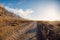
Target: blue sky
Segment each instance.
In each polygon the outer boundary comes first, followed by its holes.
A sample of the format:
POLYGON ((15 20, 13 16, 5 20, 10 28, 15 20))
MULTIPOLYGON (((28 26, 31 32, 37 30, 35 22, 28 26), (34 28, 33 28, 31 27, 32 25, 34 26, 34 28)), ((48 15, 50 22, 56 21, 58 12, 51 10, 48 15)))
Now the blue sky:
POLYGON ((12 12, 13 12, 18 15, 24 18, 32 19, 39 20, 60 20, 60 1, 56 0, 0 0, 0 3, 4 5, 6 9, 12 12))

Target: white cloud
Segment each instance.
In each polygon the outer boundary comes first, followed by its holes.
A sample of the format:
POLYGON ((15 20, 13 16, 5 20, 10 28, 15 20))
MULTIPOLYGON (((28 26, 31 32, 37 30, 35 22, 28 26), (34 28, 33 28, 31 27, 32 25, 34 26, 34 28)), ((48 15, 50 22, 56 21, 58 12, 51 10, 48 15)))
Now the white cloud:
POLYGON ((11 12, 15 13, 16 15, 23 16, 27 16, 34 12, 32 9, 25 9, 27 10, 20 9, 16 9, 5 6, 7 7, 4 8, 11 12))

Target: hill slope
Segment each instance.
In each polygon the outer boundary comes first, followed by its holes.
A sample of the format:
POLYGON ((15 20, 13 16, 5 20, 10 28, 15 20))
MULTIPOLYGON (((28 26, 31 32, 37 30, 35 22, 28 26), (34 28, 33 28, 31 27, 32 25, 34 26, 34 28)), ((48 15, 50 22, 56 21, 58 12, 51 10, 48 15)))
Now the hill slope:
MULTIPOLYGON (((33 26, 35 25, 35 22, 27 20, 24 19, 18 16, 16 16, 16 15, 12 13, 7 11, 4 7, 0 6, 0 40, 27 40, 31 37, 25 38, 28 36, 25 37, 26 34, 24 33, 28 32, 28 29, 29 31, 32 27, 33 26), (22 37, 22 38, 21 39, 21 37, 22 37)), ((29 33, 29 35, 30 35, 30 34, 29 33)), ((33 34, 33 36, 34 36, 34 35, 33 34)))
POLYGON ((60 21, 37 21, 27 20, 16 15, 14 13, 8 12, 9 11, 4 8, 5 7, 0 6, 0 40, 59 40, 60 38, 60 21))

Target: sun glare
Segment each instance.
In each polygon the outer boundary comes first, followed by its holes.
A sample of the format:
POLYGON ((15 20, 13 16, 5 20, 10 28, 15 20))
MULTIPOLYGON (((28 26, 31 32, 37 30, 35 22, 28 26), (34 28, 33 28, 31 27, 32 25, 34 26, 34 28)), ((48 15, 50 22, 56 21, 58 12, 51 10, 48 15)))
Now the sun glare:
POLYGON ((56 8, 53 6, 48 6, 50 7, 46 8, 45 13, 46 14, 42 16, 44 16, 44 20, 50 20, 51 21, 59 19, 58 18, 57 12, 58 13, 56 8))
POLYGON ((57 21, 59 19, 58 16, 58 11, 56 6, 52 5, 46 7, 44 7, 41 13, 42 13, 42 14, 39 19, 31 19, 34 20, 39 20, 50 21, 57 21))
POLYGON ((40 19, 41 20, 45 20, 46 22, 46 20, 50 21, 54 21, 59 20, 58 14, 58 10, 56 6, 54 5, 50 5, 48 6, 43 8, 42 13, 41 17, 42 16, 40 19))

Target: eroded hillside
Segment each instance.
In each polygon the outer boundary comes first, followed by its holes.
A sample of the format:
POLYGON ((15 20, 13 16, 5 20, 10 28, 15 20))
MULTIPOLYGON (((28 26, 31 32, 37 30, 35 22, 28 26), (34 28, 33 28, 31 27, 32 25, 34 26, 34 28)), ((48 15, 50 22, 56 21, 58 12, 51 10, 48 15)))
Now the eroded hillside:
POLYGON ((37 24, 37 30, 38 28, 37 35, 37 39, 40 40, 60 40, 60 21, 38 21, 37 24))

